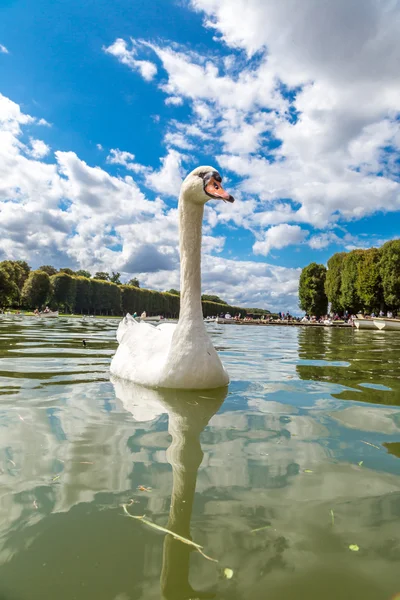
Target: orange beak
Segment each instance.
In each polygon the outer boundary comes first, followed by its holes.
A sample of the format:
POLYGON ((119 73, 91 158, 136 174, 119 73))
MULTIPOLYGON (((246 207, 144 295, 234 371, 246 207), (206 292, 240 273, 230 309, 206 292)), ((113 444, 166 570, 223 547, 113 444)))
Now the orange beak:
POLYGON ((224 190, 220 182, 216 181, 212 176, 209 181, 205 187, 205 192, 211 197, 224 200, 230 202, 234 202, 234 198, 228 192, 224 190))

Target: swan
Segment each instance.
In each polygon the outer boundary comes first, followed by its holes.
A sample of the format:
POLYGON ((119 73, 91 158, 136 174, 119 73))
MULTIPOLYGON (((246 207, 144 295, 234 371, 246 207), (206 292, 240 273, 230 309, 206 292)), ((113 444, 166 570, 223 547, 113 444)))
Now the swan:
POLYGON ((234 198, 223 189, 221 176, 216 169, 210 166, 195 168, 185 179, 182 184, 179 199, 180 263, 180 287, 181 291, 179 320, 177 324, 166 323, 157 326, 144 322, 138 322, 128 313, 118 326, 117 337, 119 345, 111 363, 110 370, 112 375, 150 388, 209 389, 226 386, 229 382, 229 377, 206 331, 203 319, 201 300, 201 245, 204 205, 212 198, 234 203, 234 198))

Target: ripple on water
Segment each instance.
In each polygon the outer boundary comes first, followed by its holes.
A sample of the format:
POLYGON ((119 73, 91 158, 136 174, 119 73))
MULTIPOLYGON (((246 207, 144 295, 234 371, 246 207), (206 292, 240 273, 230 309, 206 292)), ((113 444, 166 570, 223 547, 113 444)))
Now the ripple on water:
POLYGON ((329 328, 206 326, 232 377, 228 392, 156 392, 109 380, 109 363, 116 346, 117 319, 57 319, 46 322, 33 319, 0 318, 0 595, 10 599, 143 600, 160 598, 160 584, 177 585, 170 598, 188 598, 189 547, 159 535, 139 522, 122 518, 121 503, 131 502, 130 510, 166 527, 172 500, 173 516, 185 532, 191 517, 191 537, 221 562, 217 565, 192 552, 190 580, 195 589, 214 584, 220 598, 242 600, 273 600, 357 598, 376 600, 393 596, 398 590, 400 449, 400 337, 329 328), (219 577, 221 567, 233 569, 232 582, 219 577), (357 554, 349 551, 351 543, 360 546, 357 554))

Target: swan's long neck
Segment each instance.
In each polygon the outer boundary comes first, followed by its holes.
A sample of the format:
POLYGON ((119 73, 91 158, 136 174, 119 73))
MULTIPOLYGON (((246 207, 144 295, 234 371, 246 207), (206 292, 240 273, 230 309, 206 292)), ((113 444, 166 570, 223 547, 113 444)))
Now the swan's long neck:
POLYGON ((202 225, 204 209, 204 205, 187 201, 181 196, 179 200, 180 246, 180 264, 181 268, 180 281, 180 289, 181 293, 180 302, 180 312, 179 319, 193 322, 203 320, 201 301, 201 253, 202 225))

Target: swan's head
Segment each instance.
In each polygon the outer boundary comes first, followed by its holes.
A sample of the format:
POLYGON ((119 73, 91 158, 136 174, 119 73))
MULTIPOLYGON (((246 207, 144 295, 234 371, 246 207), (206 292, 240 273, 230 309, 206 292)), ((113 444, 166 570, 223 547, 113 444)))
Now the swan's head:
POLYGON ((216 199, 230 202, 234 202, 234 198, 222 188, 222 179, 218 171, 214 168, 210 166, 202 166, 195 169, 186 177, 182 184, 181 190, 181 194, 185 201, 190 201, 197 204, 204 204, 211 199, 216 199))

